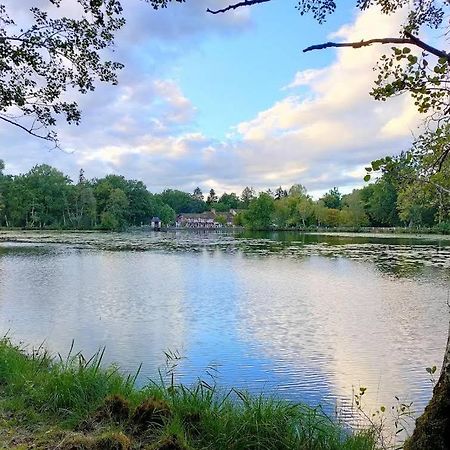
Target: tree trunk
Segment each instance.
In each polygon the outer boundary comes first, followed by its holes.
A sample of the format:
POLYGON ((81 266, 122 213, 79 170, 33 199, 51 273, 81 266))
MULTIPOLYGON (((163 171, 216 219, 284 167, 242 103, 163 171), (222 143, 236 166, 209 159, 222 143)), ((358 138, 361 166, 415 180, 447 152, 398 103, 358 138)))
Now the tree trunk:
POLYGON ((433 390, 433 395, 423 414, 416 420, 416 426, 412 436, 405 442, 404 450, 446 450, 450 449, 450 325, 449 328, 449 335, 445 352, 443 364, 440 376, 438 382, 433 390))

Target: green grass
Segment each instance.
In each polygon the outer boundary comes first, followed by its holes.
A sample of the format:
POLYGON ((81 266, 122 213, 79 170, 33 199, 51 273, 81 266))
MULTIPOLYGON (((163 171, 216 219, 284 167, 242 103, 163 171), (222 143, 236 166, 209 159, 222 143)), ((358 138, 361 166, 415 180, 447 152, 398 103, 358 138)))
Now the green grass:
POLYGON ((224 393, 202 381, 191 387, 173 384, 165 385, 163 381, 152 383, 141 389, 135 388, 135 376, 124 377, 115 367, 104 368, 101 364, 102 351, 87 361, 79 354, 53 358, 42 348, 28 353, 5 338, 0 341, 0 448, 23 449, 32 448, 53 449, 173 449, 237 449, 311 450, 315 449, 366 450, 376 449, 372 430, 352 432, 329 419, 321 410, 233 390, 224 393))

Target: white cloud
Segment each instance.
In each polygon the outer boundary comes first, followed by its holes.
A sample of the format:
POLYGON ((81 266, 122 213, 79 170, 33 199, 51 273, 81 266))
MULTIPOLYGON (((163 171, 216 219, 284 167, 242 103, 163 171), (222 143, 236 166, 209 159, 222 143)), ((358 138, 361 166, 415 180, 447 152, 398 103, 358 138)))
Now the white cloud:
MULTIPOLYGON (((397 153, 407 147, 411 137, 411 131, 417 128, 421 120, 409 97, 395 98, 383 103, 377 103, 369 94, 374 78, 373 68, 381 55, 390 48, 374 46, 359 49, 340 49, 336 51, 336 60, 328 67, 317 70, 313 69, 297 72, 292 82, 287 87, 291 89, 308 87, 308 96, 290 94, 259 114, 254 119, 238 124, 236 129, 241 138, 240 155, 247 168, 247 173, 258 173, 264 180, 276 173, 274 184, 288 185, 294 182, 300 182, 315 191, 333 186, 355 186, 355 173, 360 173, 360 167, 378 157, 393 153, 397 153), (294 163, 303 170, 295 175, 284 168, 294 163)), ((401 15, 385 17, 380 21, 377 11, 371 10, 358 15, 354 23, 344 26, 335 34, 335 38, 345 41, 360 40, 365 37, 393 35, 397 32, 402 19, 401 15)))
MULTIPOLYGON (((61 139, 67 148, 77 150, 72 156, 59 152, 43 153, 41 142, 31 141, 17 130, 0 127, 3 148, 0 157, 5 159, 9 172, 26 171, 35 163, 48 162, 75 176, 80 167, 84 167, 87 176, 102 176, 110 172, 117 172, 131 178, 142 179, 154 192, 170 186, 190 190, 199 185, 205 190, 212 187, 218 191, 241 191, 246 184, 262 190, 268 187, 285 186, 300 182, 315 193, 333 186, 352 187, 358 182, 362 167, 375 158, 400 151, 409 145, 412 130, 418 123, 418 117, 408 97, 396 98, 384 103, 377 103, 369 95, 374 76, 372 69, 380 55, 390 49, 377 46, 357 50, 337 49, 335 61, 325 68, 301 70, 293 75, 293 81, 283 89, 283 97, 250 120, 237 124, 224 142, 204 135, 196 123, 197 108, 182 91, 176 79, 164 76, 164 68, 173 63, 184 47, 167 44, 176 39, 199 39, 207 33, 223 33, 243 29, 250 24, 249 9, 236 14, 222 16, 215 23, 205 12, 207 0, 192 3, 190 8, 180 5, 155 14, 143 3, 125 0, 129 21, 118 41, 119 59, 123 56, 128 65, 120 77, 120 86, 101 86, 94 95, 77 97, 83 110, 83 121, 79 128, 61 125, 61 139), (159 64, 143 63, 143 54, 148 60, 155 59, 159 64), (165 39, 163 50, 154 43, 165 39)), ((358 14, 354 22, 342 27, 334 38, 344 40, 359 40, 365 37, 394 34, 398 29, 401 16, 385 16, 381 21, 375 10, 358 14)))
POLYGON ((325 69, 305 69, 307 70, 298 71, 295 75, 294 80, 289 84, 283 88, 283 90, 296 88, 302 86, 309 86, 313 81, 318 79, 321 76, 326 74, 327 70, 325 69))

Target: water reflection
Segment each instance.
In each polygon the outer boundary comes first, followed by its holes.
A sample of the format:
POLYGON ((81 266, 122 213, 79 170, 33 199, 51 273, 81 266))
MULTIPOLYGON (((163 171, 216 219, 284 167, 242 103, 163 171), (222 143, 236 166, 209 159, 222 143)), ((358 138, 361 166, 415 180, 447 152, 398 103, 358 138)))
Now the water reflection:
POLYGON ((414 401, 420 410, 431 395, 431 386, 424 368, 440 362, 446 338, 448 322, 447 300, 450 262, 450 247, 442 242, 417 240, 366 238, 288 234, 258 237, 212 234, 99 234, 81 235, 18 233, 0 247, 0 333, 10 329, 17 338, 35 345, 45 340, 52 351, 66 353, 73 338, 78 348, 91 353, 106 344, 108 360, 117 362, 126 371, 134 371, 140 362, 144 363, 139 383, 157 375, 157 368, 164 364, 164 349, 177 350, 187 358, 180 362, 178 373, 181 381, 191 382, 214 366, 218 384, 248 388, 254 392, 270 391, 288 399, 333 405, 339 399, 349 400, 353 386, 366 385, 370 405, 390 404, 394 395, 414 401))
MULTIPOLYGON (((444 286, 389 277, 377 270, 371 264, 342 259, 334 260, 312 257, 299 264, 294 261, 285 262, 282 266, 284 282, 280 282, 278 261, 268 260, 261 264, 258 271, 244 270, 246 284, 250 292, 241 303, 241 329, 246 339, 257 343, 265 354, 296 367, 299 375, 309 375, 306 379, 295 380, 301 390, 313 389, 321 379, 326 378, 332 385, 331 399, 349 397, 353 386, 368 386, 367 398, 372 405, 391 403, 394 395, 407 398, 410 392, 423 389, 426 377, 424 367, 440 359, 444 349, 447 322, 444 286)), ((415 393, 415 401, 422 405, 427 401, 429 393, 425 388, 422 396, 415 393)), ((291 390, 295 386, 286 385, 284 389, 291 390)))

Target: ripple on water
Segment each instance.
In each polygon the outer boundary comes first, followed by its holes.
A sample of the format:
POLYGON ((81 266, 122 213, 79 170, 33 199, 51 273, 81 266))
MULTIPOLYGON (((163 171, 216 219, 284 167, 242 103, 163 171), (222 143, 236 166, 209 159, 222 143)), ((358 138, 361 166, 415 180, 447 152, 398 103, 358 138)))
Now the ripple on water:
POLYGON ((143 361, 140 383, 158 375, 156 369, 165 365, 163 350, 179 350, 185 358, 176 363, 179 379, 190 383, 200 377, 212 378, 222 385, 272 393, 290 400, 324 404, 331 412, 337 407, 351 416, 352 387, 367 386, 367 404, 371 407, 391 404, 395 395, 421 409, 431 395, 431 386, 424 368, 439 363, 445 342, 448 323, 446 304, 450 274, 450 242, 430 239, 297 235, 281 240, 224 234, 162 233, 64 233, 0 232, 0 331, 12 330, 17 337, 33 344, 39 344, 45 339, 52 350, 65 353, 74 337, 80 348, 89 353, 106 344, 109 361, 116 361, 126 370, 132 371, 143 361))

